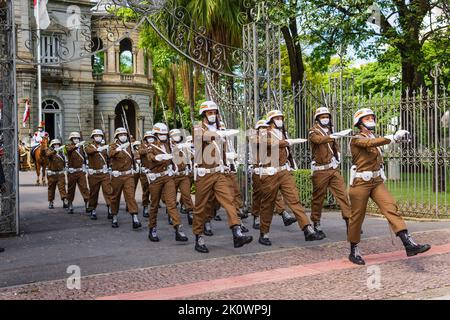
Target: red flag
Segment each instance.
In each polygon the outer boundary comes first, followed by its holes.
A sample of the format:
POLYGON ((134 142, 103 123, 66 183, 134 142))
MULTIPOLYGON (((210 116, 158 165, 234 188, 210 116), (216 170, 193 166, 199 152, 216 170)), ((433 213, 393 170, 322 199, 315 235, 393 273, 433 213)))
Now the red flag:
POLYGON ((49 15, 47 9, 47 4, 48 0, 34 0, 34 13, 36 20, 37 24, 39 24, 39 29, 46 30, 50 24, 50 20, 49 15))
POLYGON ((26 122, 28 121, 30 114, 30 101, 31 100, 27 99, 25 105, 25 110, 23 116, 23 127, 26 127, 26 122))

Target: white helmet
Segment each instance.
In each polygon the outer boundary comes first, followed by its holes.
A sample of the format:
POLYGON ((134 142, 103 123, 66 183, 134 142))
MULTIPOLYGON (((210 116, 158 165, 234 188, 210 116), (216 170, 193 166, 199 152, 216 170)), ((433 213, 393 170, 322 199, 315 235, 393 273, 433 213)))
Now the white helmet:
POLYGON ((152 130, 154 134, 168 134, 168 130, 167 126, 163 123, 157 123, 153 126, 153 130, 152 130))
POLYGON ((187 143, 192 142, 193 139, 191 135, 190 135, 186 137, 186 141, 187 143))
POLYGON ((134 147, 139 147, 141 144, 142 143, 138 140, 137 140, 133 142, 132 145, 134 147))
POLYGON ((259 119, 255 125, 255 129, 259 129, 261 127, 268 127, 267 121, 262 119, 260 121, 259 119))
POLYGON ((218 110, 218 107, 216 103, 212 101, 205 101, 200 105, 199 112, 200 117, 205 111, 214 110, 218 110))
POLYGON ((128 134, 127 130, 125 128, 121 127, 117 128, 115 131, 114 138, 118 138, 116 137, 120 134, 128 134))
POLYGON ((317 117, 324 114, 329 114, 331 118, 331 113, 329 109, 326 107, 319 107, 316 111, 314 115, 314 120, 317 120, 317 117))
POLYGON ((70 140, 74 138, 82 139, 81 138, 81 137, 80 133, 76 132, 71 132, 69 135, 69 140, 70 140))
POLYGON ((178 129, 173 129, 169 131, 170 138, 171 137, 172 137, 176 135, 181 135, 181 131, 178 129))
POLYGON ((154 130, 149 130, 151 131, 146 131, 143 137, 143 139, 146 139, 148 137, 155 137, 155 135, 153 131, 154 130))
POLYGON ((367 108, 362 108, 355 112, 353 120, 353 125, 356 126, 358 125, 361 119, 362 118, 369 115, 373 115, 375 118, 375 114, 371 109, 367 108))
POLYGON ((284 118, 284 117, 283 113, 279 110, 272 110, 268 112, 267 117, 267 122, 269 122, 275 117, 280 116, 284 118))
POLYGON ((51 140, 51 141, 49 145, 51 147, 53 146, 51 145, 57 144, 61 145, 61 141, 58 139, 55 139, 51 140))
POLYGON ((95 135, 102 135, 100 136, 104 137, 103 131, 99 129, 94 129, 91 134, 91 138, 95 135))

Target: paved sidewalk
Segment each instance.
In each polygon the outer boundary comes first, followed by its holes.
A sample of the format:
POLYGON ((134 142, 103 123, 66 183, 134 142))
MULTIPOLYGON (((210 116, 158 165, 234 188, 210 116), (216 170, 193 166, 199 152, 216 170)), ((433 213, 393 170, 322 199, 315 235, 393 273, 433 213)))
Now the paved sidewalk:
MULTIPOLYGON (((270 234, 273 244, 270 248, 257 243, 258 231, 249 228, 255 240, 249 245, 236 249, 232 246, 232 235, 225 221, 213 222, 214 237, 205 237, 211 252, 207 255, 194 252, 194 240, 185 215, 181 216, 189 239, 188 243, 176 243, 173 228, 168 225, 164 208, 160 210, 158 226, 161 239, 160 243, 151 243, 147 238, 148 229, 145 225, 148 220, 141 218, 145 227, 138 231, 132 231, 130 217, 125 215, 123 206, 119 215, 120 229, 112 229, 106 217, 106 209, 102 204, 98 210, 99 220, 91 221, 83 211, 83 204, 78 192, 76 200, 76 213, 70 216, 61 208, 47 210, 46 187, 34 187, 34 174, 21 172, 21 237, 0 239, 0 247, 5 247, 6 251, 0 254, 0 299, 91 299, 194 284, 200 282, 254 274, 286 268, 294 268, 319 263, 331 265, 337 261, 346 260, 349 246, 345 240, 345 226, 338 212, 324 212, 323 226, 328 238, 321 241, 305 242, 303 234, 295 224, 285 228, 280 217, 274 217, 274 224, 270 234), (72 265, 79 266, 81 271, 81 290, 68 290, 66 284, 69 274, 66 269, 72 265)), ((449 254, 441 253, 407 259, 381 262, 383 278, 383 289, 366 293, 367 267, 336 270, 332 268, 323 273, 286 279, 277 279, 271 283, 253 285, 237 279, 239 287, 226 289, 219 292, 203 292, 189 298, 277 299, 342 298, 382 298, 399 297, 408 293, 448 286, 449 254)), ((381 255, 403 250, 400 240, 390 235, 386 220, 379 218, 367 217, 363 227, 364 233, 361 248, 364 255, 381 255)), ((434 246, 441 246, 450 243, 450 222, 418 222, 408 221, 409 230, 416 233, 417 241, 428 242, 434 246)), ((432 297, 445 297, 448 293, 444 293, 432 297)), ((140 185, 136 197, 140 201, 140 185)), ((221 211, 222 219, 226 219, 225 213, 221 211)), ((246 223, 250 227, 251 219, 246 223)))

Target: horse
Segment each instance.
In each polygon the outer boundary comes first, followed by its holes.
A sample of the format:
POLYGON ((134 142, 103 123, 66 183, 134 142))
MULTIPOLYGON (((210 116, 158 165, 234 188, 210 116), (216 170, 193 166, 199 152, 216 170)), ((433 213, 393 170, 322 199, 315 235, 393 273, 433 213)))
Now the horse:
POLYGON ((46 187, 46 176, 47 158, 43 155, 42 151, 43 147, 48 147, 49 139, 48 137, 44 136, 41 141, 39 146, 37 146, 34 152, 35 168, 37 176, 36 186, 40 186, 40 180, 41 168, 42 170, 42 185, 46 187))

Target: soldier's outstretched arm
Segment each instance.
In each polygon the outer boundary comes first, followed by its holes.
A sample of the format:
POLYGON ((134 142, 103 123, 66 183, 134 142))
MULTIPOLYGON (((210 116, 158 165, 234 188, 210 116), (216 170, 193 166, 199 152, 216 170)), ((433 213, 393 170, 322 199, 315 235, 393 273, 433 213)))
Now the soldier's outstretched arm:
POLYGON ((321 144, 330 143, 334 141, 334 139, 329 136, 324 136, 320 134, 314 130, 310 130, 312 131, 309 131, 309 137, 310 141, 316 144, 321 144))
POLYGON ((390 142, 392 141, 388 139, 383 137, 374 138, 358 137, 353 137, 351 143, 358 147, 363 148, 368 148, 381 146, 392 143, 390 142))

